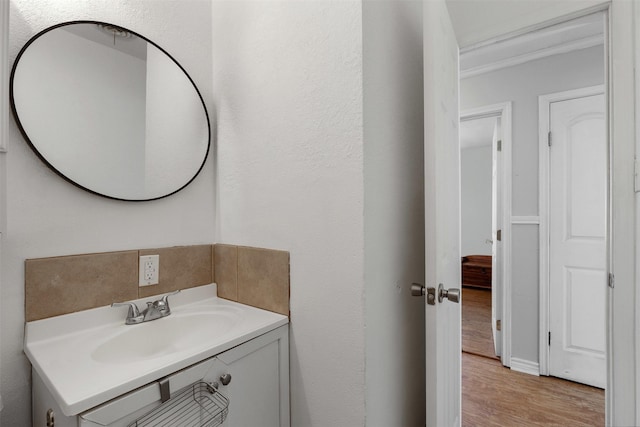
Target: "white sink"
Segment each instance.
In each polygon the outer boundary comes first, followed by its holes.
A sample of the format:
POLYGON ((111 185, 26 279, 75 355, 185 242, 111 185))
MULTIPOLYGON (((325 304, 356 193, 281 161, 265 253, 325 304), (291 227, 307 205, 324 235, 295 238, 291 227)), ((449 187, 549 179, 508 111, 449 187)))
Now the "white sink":
MULTIPOLYGON (((121 395, 220 353, 288 323, 286 316, 218 298, 214 284, 184 290, 170 299, 172 314, 163 318, 134 325, 124 325, 127 309, 103 307, 26 323, 24 350, 33 367, 56 400, 65 415, 73 416, 121 395)), ((158 298, 150 297, 134 301, 143 308, 146 302, 158 298)))
POLYGON ((205 342, 226 335, 240 319, 240 311, 226 308, 223 310, 219 309, 210 313, 206 311, 173 313, 167 317, 139 324, 127 326, 124 330, 108 338, 101 344, 96 347, 91 356, 95 361, 103 363, 129 363, 163 356, 190 348, 200 346, 205 342))

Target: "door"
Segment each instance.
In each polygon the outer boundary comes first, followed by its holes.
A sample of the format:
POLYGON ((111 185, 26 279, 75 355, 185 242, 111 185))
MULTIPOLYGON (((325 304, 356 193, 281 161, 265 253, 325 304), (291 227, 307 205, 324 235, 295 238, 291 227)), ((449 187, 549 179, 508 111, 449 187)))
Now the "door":
POLYGON ((501 196, 502 192, 500 174, 502 167, 501 163, 502 159, 501 152, 501 119, 497 117, 494 128, 492 147, 492 268, 491 272, 492 324, 492 330, 495 355, 501 356, 502 340, 501 332, 498 326, 498 322, 501 317, 502 288, 501 283, 502 237, 502 203, 501 196))
POLYGON ((549 374, 555 376, 602 388, 606 386, 605 333, 606 326, 605 309, 607 282, 606 257, 606 236, 607 158, 605 108, 604 94, 597 94, 551 103, 549 109, 550 133, 549 167, 549 374))
MULTIPOLYGON (((444 1, 423 1, 424 13, 423 29, 424 57, 424 109, 425 131, 424 139, 425 171, 425 278, 427 286, 437 288, 440 283, 446 288, 460 288, 460 227, 459 152, 458 129, 459 118, 458 103, 458 47, 444 1)), ((428 303, 429 298, 425 298, 426 342, 426 426, 431 427, 459 426, 461 422, 461 370, 461 305, 447 300, 439 302, 436 295, 434 306, 428 303)))

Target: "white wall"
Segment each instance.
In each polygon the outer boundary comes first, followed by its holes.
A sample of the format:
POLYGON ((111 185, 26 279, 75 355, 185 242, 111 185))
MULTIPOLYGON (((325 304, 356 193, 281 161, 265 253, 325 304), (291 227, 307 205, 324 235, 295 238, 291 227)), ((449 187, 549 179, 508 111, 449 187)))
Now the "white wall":
POLYGON ((291 398, 292 426, 418 425, 424 425, 424 300, 409 297, 410 282, 424 280, 424 264, 422 70, 421 2, 246 2, 218 1, 213 3, 213 26, 215 99, 218 106, 218 241, 285 249, 291 251, 291 398))
MULTIPOLYGON (((7 161, 7 232, 3 244, 1 304, 1 391, 5 406, 1 420, 4 426, 30 426, 30 369, 22 351, 24 320, 24 259, 29 258, 124 249, 206 243, 214 241, 215 190, 212 158, 208 160, 202 173, 190 186, 170 198, 141 203, 121 202, 92 195, 71 185, 49 170, 26 145, 12 119, 9 134, 7 161)), ((211 6, 208 0, 155 1, 91 0, 79 2, 62 2, 54 0, 12 0, 11 8, 10 64, 14 60, 19 50, 28 39, 39 31, 58 22, 82 19, 102 20, 126 27, 150 38, 166 49, 186 68, 201 90, 210 112, 214 111, 212 104, 211 6)))
MULTIPOLYGON (((538 216, 538 95, 547 94, 604 83, 604 56, 602 47, 595 47, 554 56, 470 78, 461 81, 461 110, 513 100, 512 195, 512 216, 538 216)), ((514 224, 512 228, 512 357, 538 363, 538 338, 539 315, 538 302, 538 226, 522 225, 514 224)))
POLYGON ((397 2, 363 1, 364 89, 364 175, 365 181, 364 204, 366 357, 366 426, 425 426, 425 416, 424 299, 410 296, 411 282, 424 283, 424 132, 422 3, 409 1, 397 2))
POLYGON ((462 148, 460 154, 461 171, 460 175, 461 189, 461 255, 492 255, 492 244, 488 242, 492 237, 492 147, 487 145, 482 147, 462 148))
POLYGON ((290 250, 291 304, 291 406, 293 426, 363 426, 365 417, 364 227, 362 6, 360 2, 314 2, 278 1, 258 2, 214 1, 213 8, 214 97, 218 110, 217 135, 217 178, 218 198, 216 220, 219 242, 290 250))

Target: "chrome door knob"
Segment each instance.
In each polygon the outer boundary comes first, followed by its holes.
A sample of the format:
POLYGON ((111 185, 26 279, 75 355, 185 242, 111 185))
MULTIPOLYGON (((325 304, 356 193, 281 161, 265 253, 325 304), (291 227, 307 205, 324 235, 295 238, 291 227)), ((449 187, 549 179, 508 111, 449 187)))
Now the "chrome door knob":
POLYGON ((450 301, 455 303, 459 303, 460 299, 460 289, 454 288, 448 289, 444 289, 443 284, 439 284, 438 291, 438 301, 441 302, 446 298, 450 301))

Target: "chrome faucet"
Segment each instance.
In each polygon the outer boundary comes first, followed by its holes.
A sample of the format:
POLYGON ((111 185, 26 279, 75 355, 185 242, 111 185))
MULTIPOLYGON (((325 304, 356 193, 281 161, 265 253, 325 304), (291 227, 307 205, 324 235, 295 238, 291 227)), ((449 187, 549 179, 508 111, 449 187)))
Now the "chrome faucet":
POLYGON ((137 324, 158 319, 158 318, 165 317, 171 314, 168 298, 170 296, 178 294, 180 290, 167 294, 155 301, 146 302, 147 307, 144 311, 140 312, 137 305, 133 302, 113 303, 110 307, 128 306, 129 308, 125 323, 128 325, 137 324))

